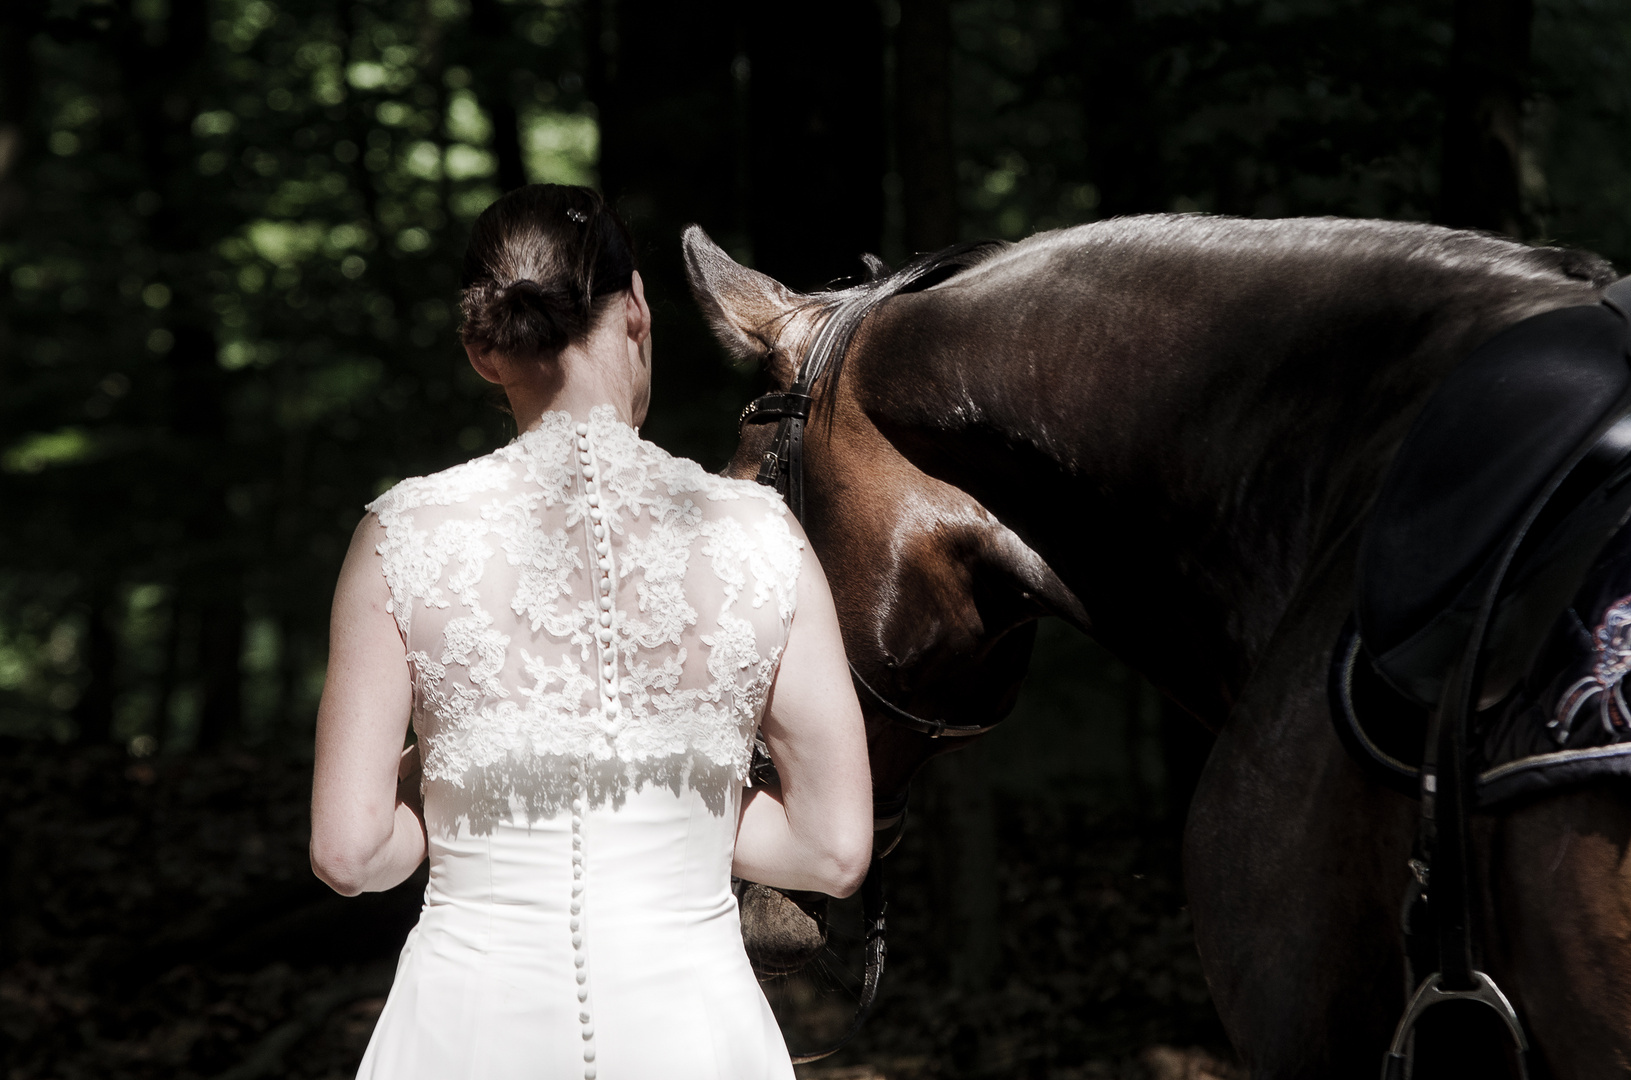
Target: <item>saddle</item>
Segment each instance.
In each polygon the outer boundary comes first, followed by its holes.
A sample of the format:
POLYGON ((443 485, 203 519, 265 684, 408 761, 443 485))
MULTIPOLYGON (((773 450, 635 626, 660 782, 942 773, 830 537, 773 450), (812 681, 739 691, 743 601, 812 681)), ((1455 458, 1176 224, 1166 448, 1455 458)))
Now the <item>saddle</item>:
POLYGON ((1512 1036, 1520 1078, 1532 1076, 1533 1056, 1521 1018, 1495 981, 1479 969, 1468 815, 1500 787, 1506 796, 1544 784, 1552 766, 1564 780, 1631 765, 1631 713, 1619 686, 1631 667, 1631 594, 1615 598, 1631 554, 1631 278, 1608 287, 1600 303, 1554 310, 1523 320, 1478 347, 1452 371, 1423 408, 1391 464, 1360 541, 1356 606, 1331 665, 1332 716, 1349 752, 1421 801, 1418 834, 1401 924, 1411 982, 1416 986, 1383 1060, 1383 1080, 1405 1080, 1410 1071, 1413 1032, 1423 1013, 1443 1002, 1477 1002, 1494 1011, 1512 1036), (1573 746, 1574 718, 1595 697, 1610 745, 1573 746), (1383 747, 1386 728, 1397 746, 1425 736, 1415 763, 1383 747), (1538 713, 1552 746, 1533 754, 1528 723, 1538 713), (1489 769, 1491 747, 1519 748, 1518 758, 1489 769), (1581 668, 1569 670, 1574 632, 1585 640, 1581 668), (1383 727, 1368 729, 1360 708, 1367 697, 1383 727), (1573 604, 1601 622, 1589 632, 1573 604), (1549 687, 1536 685, 1554 665, 1562 668, 1549 687))
POLYGON ((1392 462, 1362 538, 1355 612, 1359 639, 1375 673, 1407 701, 1432 709, 1443 700, 1446 677, 1459 659, 1491 584, 1501 579, 1494 610, 1483 639, 1481 699, 1485 704, 1503 697, 1528 670, 1552 622, 1561 614, 1602 550, 1631 510, 1631 277, 1610 286, 1601 303, 1556 309, 1521 321, 1481 345, 1454 369, 1424 407, 1392 462), (1515 554, 1507 549, 1521 530, 1515 554))

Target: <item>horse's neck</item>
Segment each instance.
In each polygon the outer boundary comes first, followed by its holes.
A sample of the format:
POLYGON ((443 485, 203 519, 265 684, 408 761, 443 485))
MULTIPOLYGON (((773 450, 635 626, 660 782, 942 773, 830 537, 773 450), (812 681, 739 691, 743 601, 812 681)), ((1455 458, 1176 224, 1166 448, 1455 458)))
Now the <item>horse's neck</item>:
POLYGON ((1368 302, 1343 289, 1287 295, 1275 306, 1222 289, 1086 308, 1070 284, 1047 297, 1045 283, 1030 282, 1025 295, 935 293, 905 298, 871 337, 875 355, 890 356, 889 374, 860 375, 864 405, 884 432, 924 471, 971 494, 1024 539, 1082 601, 1093 635, 1205 719, 1221 721, 1315 561, 1357 523, 1418 406, 1456 359, 1474 343, 1524 313, 1493 299, 1415 296, 1396 288, 1368 302), (927 322, 947 330, 936 350, 891 342, 891 325, 921 328, 927 322))

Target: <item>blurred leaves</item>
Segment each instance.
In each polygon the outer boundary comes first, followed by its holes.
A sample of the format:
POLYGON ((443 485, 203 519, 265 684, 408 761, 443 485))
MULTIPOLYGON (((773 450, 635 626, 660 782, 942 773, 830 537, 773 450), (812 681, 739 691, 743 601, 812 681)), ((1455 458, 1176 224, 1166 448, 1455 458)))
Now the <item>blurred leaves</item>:
MULTIPOLYGON (((953 6, 957 38, 954 86, 964 235, 1018 238, 1035 231, 1124 213, 1200 211, 1255 216, 1324 214, 1426 220, 1436 204, 1452 8, 1448 0, 961 0, 953 6)), ((1623 264, 1631 263, 1631 139, 1631 86, 1621 62, 1631 44, 1631 5, 1622 0, 1537 0, 1524 186, 1528 213, 1543 237, 1586 246, 1623 264)))
MULTIPOLYGON (((598 144, 592 109, 583 96, 577 6, 515 2, 513 37, 497 55, 473 34, 464 4, 397 0, 341 6, 315 0, 173 0, 125 7, 59 2, 47 24, 13 8, 6 32, 24 37, 30 78, 0 101, 0 129, 21 131, 7 148, 6 199, 0 199, 0 462, 0 585, 12 599, 0 628, 36 610, 77 643, 93 607, 121 614, 143 590, 159 589, 158 635, 121 639, 114 672, 79 671, 77 690, 94 677, 114 677, 118 738, 157 737, 173 748, 196 739, 187 703, 209 679, 201 612, 209 597, 226 592, 245 626, 275 625, 275 659, 242 657, 281 672, 282 689, 243 700, 239 735, 252 741, 286 723, 308 723, 321 664, 327 594, 349 530, 384 478, 434 470, 508 437, 510 423, 462 361, 453 326, 458 264, 468 223, 496 196, 493 121, 476 88, 498 84, 522 119, 529 179, 593 182, 598 144)), ((45 679, 18 680, 0 730, 39 733, 65 730, 45 679)), ((51 666, 16 643, 12 664, 51 666)))

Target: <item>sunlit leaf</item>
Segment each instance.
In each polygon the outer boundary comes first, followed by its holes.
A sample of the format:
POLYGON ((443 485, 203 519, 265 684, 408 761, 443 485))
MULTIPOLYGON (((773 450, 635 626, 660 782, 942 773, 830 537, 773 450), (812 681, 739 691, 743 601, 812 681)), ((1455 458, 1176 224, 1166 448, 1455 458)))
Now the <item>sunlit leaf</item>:
POLYGON ((9 473, 37 473, 48 468, 83 461, 92 454, 95 445, 87 432, 80 428, 70 427, 55 432, 34 434, 25 438, 0 454, 0 468, 9 473))

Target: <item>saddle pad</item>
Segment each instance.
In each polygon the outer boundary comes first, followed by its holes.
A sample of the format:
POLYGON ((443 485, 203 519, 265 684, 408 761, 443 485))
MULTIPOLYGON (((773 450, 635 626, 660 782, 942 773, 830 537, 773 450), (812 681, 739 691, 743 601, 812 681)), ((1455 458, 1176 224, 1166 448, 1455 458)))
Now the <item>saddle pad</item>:
POLYGON ((1479 347, 1452 371, 1424 408, 1398 451, 1371 515, 1361 547, 1356 611, 1365 646, 1385 679, 1420 704, 1437 703, 1431 680, 1448 668, 1466 639, 1462 624, 1482 596, 1475 580, 1546 483, 1631 386, 1626 320, 1602 303, 1552 310, 1514 325, 1479 347))
POLYGON ((1472 744, 1476 748, 1480 804, 1487 804, 1604 775, 1631 775, 1631 713, 1622 684, 1631 667, 1631 527, 1621 528, 1565 613, 1554 624, 1531 671, 1506 702, 1482 713, 1475 721, 1472 744))
MULTIPOLYGON (((1504 700, 1474 716, 1469 743, 1476 780, 1476 803, 1480 808, 1606 776, 1631 776, 1631 704, 1623 681, 1631 670, 1631 524, 1616 533, 1574 597, 1573 605, 1553 624, 1531 669, 1504 700)), ((1381 781, 1412 795, 1417 794, 1417 777, 1428 712, 1390 689, 1375 675, 1363 653, 1346 640, 1332 671, 1333 718, 1344 745, 1381 781)))

